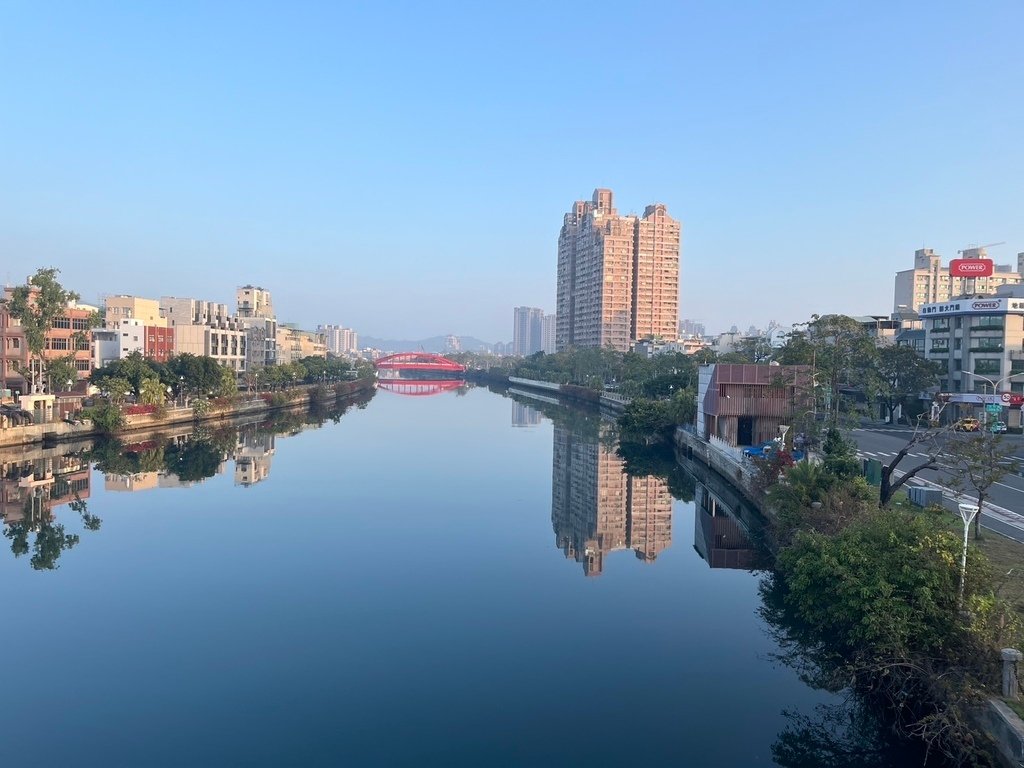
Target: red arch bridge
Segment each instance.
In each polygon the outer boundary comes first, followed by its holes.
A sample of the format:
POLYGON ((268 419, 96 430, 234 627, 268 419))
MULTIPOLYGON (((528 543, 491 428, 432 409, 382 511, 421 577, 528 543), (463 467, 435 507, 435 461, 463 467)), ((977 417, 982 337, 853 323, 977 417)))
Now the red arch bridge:
POLYGON ((462 365, 435 353, 419 352, 403 352, 382 357, 376 360, 374 364, 378 372, 384 373, 386 378, 400 377, 402 373, 411 372, 435 374, 462 374, 467 369, 462 365))

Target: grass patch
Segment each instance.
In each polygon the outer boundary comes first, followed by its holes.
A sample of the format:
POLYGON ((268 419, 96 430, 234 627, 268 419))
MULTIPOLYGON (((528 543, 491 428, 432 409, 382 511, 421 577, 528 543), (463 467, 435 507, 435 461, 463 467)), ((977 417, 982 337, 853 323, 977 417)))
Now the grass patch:
POLYGON ((1003 699, 1004 703, 1009 707, 1020 717, 1024 720, 1024 703, 1018 701, 1014 701, 1003 699))
MULTIPOLYGON (((1024 618, 1024 544, 987 529, 982 528, 982 539, 974 540, 972 531, 969 546, 976 547, 989 559, 998 596, 1009 602, 1020 615, 1024 618)), ((941 514, 943 520, 948 523, 949 529, 962 536, 962 522, 956 513, 948 510, 944 510, 941 514)), ((910 503, 905 493, 901 491, 893 500, 891 507, 920 513, 925 511, 910 503)))

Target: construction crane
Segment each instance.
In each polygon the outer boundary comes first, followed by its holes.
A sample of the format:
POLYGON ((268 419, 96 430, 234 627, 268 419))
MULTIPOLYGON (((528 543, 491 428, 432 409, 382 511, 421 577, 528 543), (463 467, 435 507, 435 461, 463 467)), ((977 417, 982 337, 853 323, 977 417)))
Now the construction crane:
POLYGON ((1007 243, 1004 241, 986 244, 979 246, 975 246, 971 245, 966 249, 956 251, 958 254, 962 254, 967 250, 979 250, 1001 245, 1005 245, 1007 243))

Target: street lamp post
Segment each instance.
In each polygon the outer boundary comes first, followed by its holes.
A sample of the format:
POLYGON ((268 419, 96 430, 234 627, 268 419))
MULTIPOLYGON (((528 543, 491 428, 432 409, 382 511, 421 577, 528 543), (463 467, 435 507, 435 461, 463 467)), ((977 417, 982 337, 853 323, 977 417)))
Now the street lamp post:
POLYGON ((963 539, 958 603, 960 608, 963 609, 963 604, 966 570, 969 531, 971 523, 980 512, 979 506, 968 503, 958 503, 958 509, 963 522, 963 539))

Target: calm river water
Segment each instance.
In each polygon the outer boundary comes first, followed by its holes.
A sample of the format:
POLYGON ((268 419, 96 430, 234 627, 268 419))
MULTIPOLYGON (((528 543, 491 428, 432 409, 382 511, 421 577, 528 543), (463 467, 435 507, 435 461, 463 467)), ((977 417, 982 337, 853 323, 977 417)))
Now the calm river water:
MULTIPOLYGON (((756 558, 739 525, 719 510, 701 484, 692 487, 702 504, 674 500, 664 478, 626 475, 597 417, 547 406, 557 423, 520 402, 478 388, 431 397, 406 397, 386 392, 316 429, 278 419, 278 436, 252 429, 201 434, 196 442, 144 440, 122 455, 108 447, 86 454, 4 461, 0 581, 4 586, 7 650, 1 688, 0 766, 432 765, 449 766, 814 765, 814 719, 841 698, 805 686, 794 671, 772 659, 778 648, 759 612, 761 575, 747 570, 756 558)), ((867 751, 846 765, 900 765, 907 756, 860 739, 867 751)))

